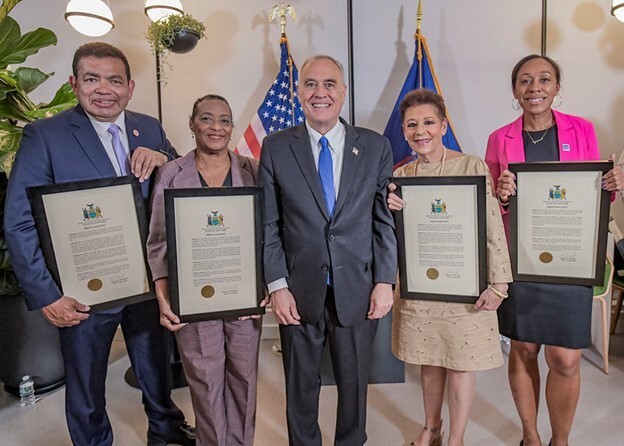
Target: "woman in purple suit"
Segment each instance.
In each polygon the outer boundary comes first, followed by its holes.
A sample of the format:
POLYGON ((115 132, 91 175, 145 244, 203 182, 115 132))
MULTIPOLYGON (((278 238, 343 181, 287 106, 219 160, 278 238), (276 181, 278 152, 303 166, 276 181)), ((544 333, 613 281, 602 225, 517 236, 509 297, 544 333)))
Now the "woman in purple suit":
MULTIPOLYGON (((160 323, 175 334, 191 394, 196 420, 196 440, 198 445, 212 446, 253 445, 255 426, 257 370, 261 322, 259 318, 226 319, 180 324, 180 320, 171 310, 169 303, 167 252, 164 201, 164 190, 168 188, 189 188, 256 185, 258 162, 236 154, 228 149, 233 127, 232 113, 228 102, 219 95, 206 95, 195 102, 189 124, 196 142, 196 149, 181 158, 171 161, 159 169, 154 188, 148 245, 148 258, 156 288, 156 293, 160 308, 160 323)), ((209 224, 217 223, 209 217, 209 224)))

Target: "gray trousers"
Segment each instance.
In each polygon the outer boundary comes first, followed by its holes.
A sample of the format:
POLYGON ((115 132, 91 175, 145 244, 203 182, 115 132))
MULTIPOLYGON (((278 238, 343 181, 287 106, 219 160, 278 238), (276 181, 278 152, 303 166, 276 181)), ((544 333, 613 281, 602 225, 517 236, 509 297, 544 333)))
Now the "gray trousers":
POLYGON ((175 333, 182 362, 190 389, 191 397, 196 420, 196 442, 198 446, 232 446, 237 445, 252 446, 254 441, 256 406, 258 356, 261 327, 261 319, 241 320, 220 320, 191 323, 175 333))

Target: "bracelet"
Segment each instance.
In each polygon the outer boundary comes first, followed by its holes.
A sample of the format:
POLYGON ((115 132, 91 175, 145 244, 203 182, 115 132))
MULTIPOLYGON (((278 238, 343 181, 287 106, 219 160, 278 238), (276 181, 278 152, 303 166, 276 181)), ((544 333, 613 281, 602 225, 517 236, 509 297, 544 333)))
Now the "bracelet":
POLYGON ((503 299, 505 299, 509 297, 509 294, 505 292, 505 293, 497 289, 494 285, 495 284, 490 284, 489 287, 490 290, 500 298, 503 299))
POLYGON ((497 200, 499 204, 503 207, 505 207, 509 206, 509 201, 505 202, 502 202, 499 194, 497 194, 497 200))

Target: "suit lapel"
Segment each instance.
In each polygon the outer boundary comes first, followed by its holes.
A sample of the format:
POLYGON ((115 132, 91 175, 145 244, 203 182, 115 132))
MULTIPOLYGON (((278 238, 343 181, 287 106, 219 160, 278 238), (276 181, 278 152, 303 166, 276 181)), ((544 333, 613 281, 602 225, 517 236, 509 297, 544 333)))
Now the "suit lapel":
POLYGON ((560 161, 573 161, 579 159, 578 146, 575 135, 574 128, 570 120, 563 114, 553 110, 553 114, 557 128, 557 137, 559 157, 560 161))
POLYGON ((73 134, 85 153, 102 177, 112 177, 116 176, 114 168, 92 124, 81 107, 76 106, 69 121, 74 128, 73 134))
POLYGON ((125 113, 125 120, 126 134, 128 138, 129 146, 130 144, 129 150, 131 155, 135 148, 141 145, 142 137, 139 127, 138 121, 134 115, 130 112, 126 110, 125 113))
POLYGON ((505 136, 505 151, 508 163, 521 163, 525 162, 525 155, 522 131, 523 123, 523 119, 522 116, 512 123, 505 136))
POLYGON ((359 137, 357 130, 353 127, 344 123, 346 130, 342 172, 341 172, 339 192, 336 205, 334 211, 335 216, 344 204, 353 184, 355 178, 361 164, 361 160, 364 156, 364 148, 358 145, 357 141, 359 137))
POLYGON ((173 188, 200 188, 202 187, 195 161, 195 149, 184 156, 173 161, 172 162, 177 164, 181 171, 172 179, 171 184, 173 188))
POLYGON ((304 124, 298 126, 294 133, 295 138, 290 146, 294 156, 313 195, 327 220, 330 219, 317 170, 314 161, 310 145, 310 138, 304 124))

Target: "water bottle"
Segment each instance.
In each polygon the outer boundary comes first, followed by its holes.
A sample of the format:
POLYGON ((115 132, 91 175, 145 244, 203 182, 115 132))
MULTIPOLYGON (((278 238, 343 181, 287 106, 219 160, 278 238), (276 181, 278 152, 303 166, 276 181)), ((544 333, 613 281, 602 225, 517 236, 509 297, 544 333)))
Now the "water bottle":
POLYGON ((29 375, 24 375, 19 385, 20 403, 22 407, 30 406, 34 405, 36 400, 34 388, 34 383, 29 375))

